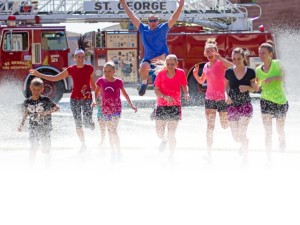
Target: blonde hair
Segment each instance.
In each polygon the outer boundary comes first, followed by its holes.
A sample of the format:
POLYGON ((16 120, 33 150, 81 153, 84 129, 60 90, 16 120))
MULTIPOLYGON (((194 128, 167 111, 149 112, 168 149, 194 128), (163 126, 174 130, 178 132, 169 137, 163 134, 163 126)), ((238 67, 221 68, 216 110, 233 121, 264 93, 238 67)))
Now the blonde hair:
POLYGON ((33 79, 30 84, 31 86, 42 87, 44 86, 44 83, 42 79, 41 78, 37 78, 37 77, 33 79))
POLYGON ((206 51, 208 48, 212 48, 217 52, 218 52, 217 43, 215 38, 208 38, 205 44, 204 52, 204 56, 208 56, 206 55, 206 51))
POLYGON ((163 70, 167 70, 166 61, 168 60, 172 60, 176 62, 177 63, 178 63, 178 59, 176 55, 174 54, 170 54, 166 57, 165 61, 160 60, 155 63, 156 68, 155 69, 155 74, 157 74, 161 71, 163 70))
POLYGON ((103 68, 108 67, 112 67, 110 68, 115 69, 115 67, 116 67, 114 62, 113 61, 109 61, 105 63, 103 68))

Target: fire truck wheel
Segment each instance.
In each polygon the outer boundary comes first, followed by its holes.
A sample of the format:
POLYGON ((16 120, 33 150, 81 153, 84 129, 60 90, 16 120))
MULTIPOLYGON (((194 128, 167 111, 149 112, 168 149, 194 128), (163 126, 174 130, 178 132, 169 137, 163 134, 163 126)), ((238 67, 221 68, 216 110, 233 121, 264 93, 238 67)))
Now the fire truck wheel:
MULTIPOLYGON (((65 91, 64 85, 63 81, 51 82, 46 80, 42 80, 44 81, 44 88, 43 95, 47 96, 48 97, 52 100, 56 102, 59 102, 61 99, 65 91)), ((29 88, 30 83, 33 78, 34 77, 30 77, 30 79, 28 79, 27 86, 27 90, 25 94, 25 97, 27 97, 31 96, 31 92, 29 88)), ((45 74, 47 74, 46 72, 45 74)))
POLYGON ((63 96, 64 92, 64 85, 63 81, 52 82, 44 80, 44 89, 43 94, 47 96, 55 102, 59 102, 63 96))
MULTIPOLYGON (((188 75, 188 79, 187 77, 188 83, 189 91, 191 99, 191 104, 194 105, 203 105, 204 103, 206 88, 206 83, 202 84, 202 85, 197 82, 193 75, 193 69, 195 68, 192 68, 188 75)), ((201 63, 200 68, 198 75, 201 76, 204 64, 202 64, 201 63)))

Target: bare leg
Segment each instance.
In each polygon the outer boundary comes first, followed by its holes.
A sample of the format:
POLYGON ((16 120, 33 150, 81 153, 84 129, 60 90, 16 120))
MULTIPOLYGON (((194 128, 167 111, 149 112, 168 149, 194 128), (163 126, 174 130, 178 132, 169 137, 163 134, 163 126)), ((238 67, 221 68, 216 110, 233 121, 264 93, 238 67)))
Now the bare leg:
POLYGON ((174 121, 170 121, 167 123, 168 131, 168 136, 167 134, 169 144, 170 154, 170 158, 172 158, 176 147, 176 135, 175 137, 177 126, 178 128, 178 120, 174 121))
POLYGON ((157 136, 161 139, 161 143, 159 147, 160 152, 161 151, 165 150, 166 145, 167 143, 167 139, 165 135, 165 130, 167 123, 167 121, 163 120, 156 120, 156 132, 157 136))
POLYGON ((76 131, 79 138, 82 144, 85 144, 85 139, 84 135, 83 128, 76 128, 76 131))
POLYGON ((216 114, 216 110, 212 109, 207 109, 205 110, 207 122, 207 133, 206 131, 207 146, 208 154, 211 155, 211 151, 213 142, 213 135, 215 124, 216 114))
POLYGON ((108 121, 106 121, 106 125, 108 129, 108 134, 111 147, 112 151, 115 152, 119 153, 120 149, 120 142, 119 137, 117 131, 117 129, 120 117, 113 117, 112 120, 108 121))
POLYGON ((281 151, 285 151, 286 146, 285 137, 285 133, 284 129, 285 125, 285 117, 280 117, 282 118, 277 118, 276 120, 276 124, 277 132, 279 137, 279 141, 280 145, 279 146, 281 151))
POLYGON ((82 126, 81 128, 76 128, 76 131, 79 138, 81 142, 81 146, 80 151, 85 151, 86 149, 85 138, 82 126))
POLYGON ((105 140, 106 132, 106 125, 104 121, 100 120, 98 120, 100 129, 100 138, 101 136, 100 142, 100 146, 102 146, 105 140))
POLYGON ((239 131, 240 137, 241 149, 243 154, 244 160, 247 160, 248 156, 248 145, 247 130, 250 119, 249 117, 241 117, 241 119, 239 121, 239 131))
POLYGON ((240 139, 239 128, 239 121, 237 120, 233 120, 235 121, 229 121, 229 123, 231 130, 232 136, 234 140, 235 141, 239 143, 240 143, 240 139))
POLYGON ((223 129, 227 129, 229 126, 227 112, 219 112, 219 114, 221 126, 223 129))
POLYGON ((268 159, 270 160, 271 159, 272 141, 272 116, 268 114, 262 114, 262 118, 265 131, 265 147, 268 159))
POLYGON ((149 72, 151 68, 149 63, 148 62, 144 62, 140 64, 139 73, 143 83, 146 84, 147 84, 147 83, 149 72))

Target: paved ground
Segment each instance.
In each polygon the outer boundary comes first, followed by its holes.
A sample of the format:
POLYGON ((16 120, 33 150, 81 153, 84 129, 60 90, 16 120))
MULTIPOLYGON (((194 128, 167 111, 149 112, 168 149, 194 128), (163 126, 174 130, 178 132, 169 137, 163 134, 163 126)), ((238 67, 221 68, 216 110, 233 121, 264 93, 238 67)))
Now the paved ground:
MULTIPOLYGON (((259 114, 259 104, 254 102, 255 113, 249 126, 250 149, 248 162, 244 163, 238 152, 239 146, 233 141, 229 130, 222 130, 217 122, 212 161, 207 161, 205 147, 205 125, 204 110, 203 106, 183 107, 183 119, 179 125, 177 135, 177 148, 173 159, 169 159, 169 151, 158 152, 159 141, 155 133, 155 124, 149 117, 153 107, 140 107, 138 112, 134 113, 130 108, 124 107, 123 113, 119 126, 122 150, 121 157, 112 156, 107 140, 103 147, 99 147, 99 132, 98 127, 95 131, 85 130, 88 143, 88 151, 79 152, 79 145, 68 103, 68 95, 61 103, 61 111, 53 115, 53 147, 49 156, 39 152, 34 158, 30 157, 28 136, 27 132, 15 132, 21 117, 16 110, 21 98, 16 100, 17 96, 7 90, 6 97, 1 100, 0 161, 0 213, 0 224, 11 225, 27 224, 36 225, 70 224, 74 225, 85 224, 92 225, 96 224, 115 225, 125 224, 138 225, 180 225, 184 224, 193 225, 215 225, 226 224, 237 225, 270 224, 274 225, 281 224, 296 225, 300 223, 297 204, 300 200, 300 186, 298 181, 300 168, 300 155, 298 145, 300 103, 296 101, 292 101, 286 127, 288 150, 284 153, 279 153, 276 133, 274 129, 274 150, 271 161, 267 161, 263 146, 263 130, 259 114)), ((145 97, 137 96, 136 88, 125 88, 133 100, 144 102, 155 102, 154 91, 148 91, 145 97)))

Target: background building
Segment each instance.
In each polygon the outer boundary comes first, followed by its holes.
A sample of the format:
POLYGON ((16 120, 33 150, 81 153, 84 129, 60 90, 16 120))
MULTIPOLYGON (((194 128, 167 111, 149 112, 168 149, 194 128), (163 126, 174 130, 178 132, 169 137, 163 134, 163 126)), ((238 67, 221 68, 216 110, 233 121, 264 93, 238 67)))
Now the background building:
MULTIPOLYGON (((262 7, 262 14, 261 18, 253 22, 253 26, 256 31, 259 25, 263 24, 266 30, 272 30, 278 27, 283 28, 288 27, 298 29, 300 28, 300 0, 291 0, 287 1, 279 0, 230 0, 234 3, 239 3, 243 4, 255 2, 262 7)), ((254 17, 258 15, 258 9, 255 7, 249 7, 249 15, 254 17)))

